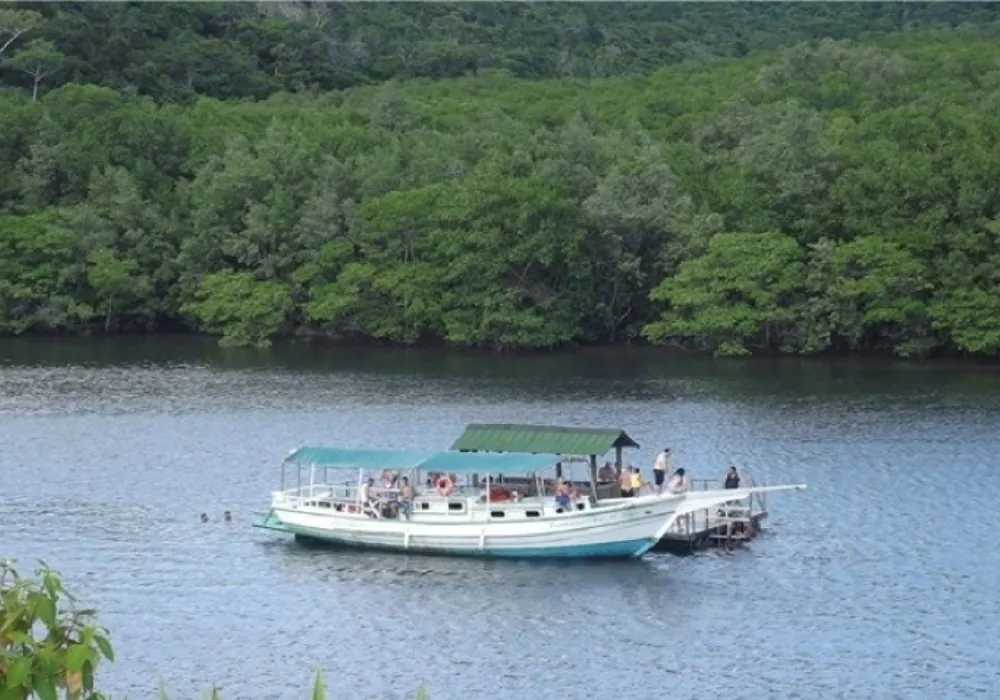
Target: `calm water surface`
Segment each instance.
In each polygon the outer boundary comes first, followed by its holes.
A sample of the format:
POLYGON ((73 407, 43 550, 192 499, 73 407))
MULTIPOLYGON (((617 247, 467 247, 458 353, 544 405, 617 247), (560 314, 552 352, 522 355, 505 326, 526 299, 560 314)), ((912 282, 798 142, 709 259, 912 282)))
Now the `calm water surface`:
POLYGON ((336 699, 407 698, 423 682, 433 700, 556 698, 999 698, 1000 561, 995 524, 1000 443, 1000 372, 990 368, 813 362, 715 362, 637 351, 593 352, 561 357, 499 358, 292 346, 266 351, 226 351, 186 338, 110 342, 22 341, 0 343, 0 553, 29 565, 41 557, 60 569, 111 630, 120 658, 101 673, 108 691, 135 699, 153 697, 161 684, 176 698, 191 697, 217 684, 226 700, 306 699, 311 674, 321 666, 336 699), (728 462, 744 466, 765 482, 807 482, 809 491, 775 497, 767 535, 737 554, 596 564, 489 562, 309 549, 249 530, 253 512, 265 508, 282 455, 300 442, 403 448, 445 449, 466 423, 480 421, 624 427, 644 447, 631 455, 645 470, 665 443, 693 476, 720 476, 728 462), (234 513, 233 524, 220 522, 226 508, 234 513), (202 510, 214 519, 199 525, 202 510))

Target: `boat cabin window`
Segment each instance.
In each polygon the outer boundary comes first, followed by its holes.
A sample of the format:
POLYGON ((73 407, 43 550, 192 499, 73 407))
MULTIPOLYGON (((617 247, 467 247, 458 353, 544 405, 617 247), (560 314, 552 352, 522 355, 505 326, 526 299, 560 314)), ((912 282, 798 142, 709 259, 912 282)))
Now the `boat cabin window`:
POLYGON ((465 503, 460 501, 450 501, 448 505, 449 512, 453 512, 457 513, 460 512, 464 512, 465 508, 465 503))
POLYGON ((540 512, 536 510, 530 510, 526 511, 525 515, 530 518, 535 517, 535 518, 540 517, 540 512))
POLYGON ((505 512, 501 510, 495 510, 490 512, 490 517, 495 518, 501 518, 505 517, 505 512))
POLYGON ((430 508, 430 504, 427 502, 420 502, 419 505, 421 510, 427 510, 430 508))

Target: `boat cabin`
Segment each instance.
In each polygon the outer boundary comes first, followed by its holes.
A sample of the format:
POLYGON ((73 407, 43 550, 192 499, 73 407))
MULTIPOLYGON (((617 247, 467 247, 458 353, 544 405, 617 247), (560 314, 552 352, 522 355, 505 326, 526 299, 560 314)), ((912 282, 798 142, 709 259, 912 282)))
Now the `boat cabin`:
POLYGON ((594 500, 616 498, 622 495, 617 479, 623 466, 623 451, 628 448, 637 449, 641 446, 623 430, 615 428, 588 428, 515 424, 469 424, 450 448, 455 451, 482 453, 519 453, 551 455, 561 458, 556 462, 555 479, 563 477, 563 465, 580 461, 579 454, 589 466, 586 480, 576 484, 582 489, 588 491, 594 500), (608 478, 600 473, 598 463, 614 449, 614 478, 608 478))

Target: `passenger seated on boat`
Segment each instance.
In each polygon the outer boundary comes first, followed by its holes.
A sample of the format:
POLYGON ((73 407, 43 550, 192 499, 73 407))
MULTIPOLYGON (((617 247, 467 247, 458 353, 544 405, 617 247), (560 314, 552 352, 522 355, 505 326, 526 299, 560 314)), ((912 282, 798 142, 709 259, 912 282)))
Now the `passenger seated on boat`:
POLYGON ((616 477, 615 470, 609 460, 598 472, 598 481, 601 483, 613 483, 616 477))
POLYGON ((671 477, 668 487, 671 493, 678 494, 685 493, 688 489, 688 482, 685 476, 685 470, 682 468, 678 468, 671 477))
POLYGON ((570 506, 571 500, 570 492, 568 486, 560 478, 555 485, 555 499, 556 505, 567 510, 570 506))
POLYGON ((488 500, 491 502, 502 502, 511 500, 511 491, 500 485, 494 484, 488 487, 484 486, 480 493, 478 502, 483 503, 488 500))

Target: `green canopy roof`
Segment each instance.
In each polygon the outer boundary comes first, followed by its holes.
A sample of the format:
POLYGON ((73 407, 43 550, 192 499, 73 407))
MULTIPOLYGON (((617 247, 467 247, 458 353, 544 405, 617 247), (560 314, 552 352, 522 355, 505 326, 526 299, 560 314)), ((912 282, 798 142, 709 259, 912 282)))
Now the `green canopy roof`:
POLYGON ((621 429, 603 429, 560 427, 552 426, 470 424, 452 446, 452 450, 479 452, 513 452, 564 455, 603 455, 613 448, 622 447, 639 448, 638 444, 621 429))
POLYGON ((404 470, 417 469, 436 472, 494 474, 521 474, 537 472, 552 466, 558 461, 553 455, 516 453, 508 452, 500 454, 481 452, 476 453, 391 450, 348 449, 328 447, 301 447, 291 453, 285 462, 305 466, 377 470, 404 470))

